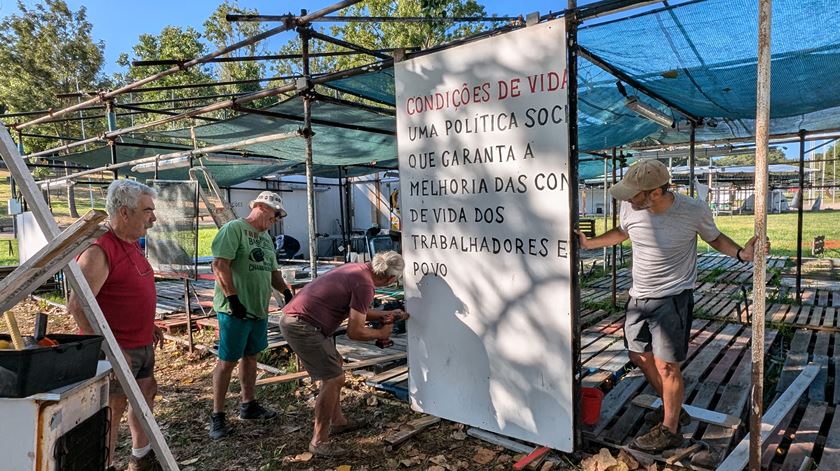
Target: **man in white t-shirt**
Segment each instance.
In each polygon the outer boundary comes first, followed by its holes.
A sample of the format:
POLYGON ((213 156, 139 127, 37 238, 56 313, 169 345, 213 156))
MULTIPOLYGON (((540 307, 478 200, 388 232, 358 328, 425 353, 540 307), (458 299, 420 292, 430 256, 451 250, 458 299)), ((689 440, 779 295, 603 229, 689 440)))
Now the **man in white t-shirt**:
MULTIPOLYGON (((648 433, 635 438, 635 448, 654 453, 679 447, 683 440, 680 431, 681 426, 690 423, 691 418, 682 408, 684 397, 684 383, 680 368, 687 355, 693 307, 693 291, 696 279, 697 235, 718 251, 742 262, 752 261, 757 237, 752 237, 742 248, 716 227, 711 211, 705 202, 669 191, 670 175, 666 165, 652 159, 639 161, 629 169, 625 177, 610 190, 613 197, 621 202, 619 226, 591 240, 578 231, 581 249, 593 249, 616 245, 630 238, 632 246, 632 279, 624 326, 624 339, 631 361, 638 366, 662 399, 663 407, 645 415, 646 421, 655 425, 648 433)), ((764 249, 769 253, 769 241, 764 249)))

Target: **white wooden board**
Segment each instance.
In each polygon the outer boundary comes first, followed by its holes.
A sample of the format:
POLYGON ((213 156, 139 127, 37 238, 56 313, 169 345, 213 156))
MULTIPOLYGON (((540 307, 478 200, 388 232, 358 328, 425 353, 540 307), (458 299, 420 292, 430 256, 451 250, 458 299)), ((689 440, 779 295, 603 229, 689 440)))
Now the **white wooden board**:
POLYGON ((573 383, 570 242, 570 204, 567 111, 565 30, 561 19, 396 64, 395 68, 398 134, 407 310, 413 315, 409 327, 410 394, 413 409, 567 452, 573 449, 573 383))

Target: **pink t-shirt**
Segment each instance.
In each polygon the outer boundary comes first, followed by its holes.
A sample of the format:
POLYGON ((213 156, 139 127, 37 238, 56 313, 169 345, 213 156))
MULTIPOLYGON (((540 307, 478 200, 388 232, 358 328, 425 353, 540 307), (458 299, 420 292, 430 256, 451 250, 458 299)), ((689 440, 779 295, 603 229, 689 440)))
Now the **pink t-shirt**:
POLYGON ((374 298, 374 285, 371 271, 367 264, 357 263, 351 263, 331 270, 307 285, 295 295, 291 302, 284 307, 283 311, 285 315, 298 317, 304 321, 318 328, 327 336, 331 335, 349 315, 351 309, 366 313, 374 298))

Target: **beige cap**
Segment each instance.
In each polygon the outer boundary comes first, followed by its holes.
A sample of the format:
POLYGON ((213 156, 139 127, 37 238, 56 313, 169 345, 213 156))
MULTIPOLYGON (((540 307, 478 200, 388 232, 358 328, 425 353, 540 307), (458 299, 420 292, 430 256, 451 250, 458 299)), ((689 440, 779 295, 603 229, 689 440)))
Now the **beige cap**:
POLYGON ((642 191, 647 191, 656 189, 670 182, 670 175, 666 166, 660 161, 653 159, 648 159, 639 161, 631 166, 621 181, 611 188, 610 192, 616 200, 625 201, 629 200, 642 191))
POLYGON ((281 197, 276 193, 269 191, 263 191, 253 200, 249 203, 249 207, 253 208, 255 204, 259 203, 264 204, 280 212, 280 217, 286 217, 287 213, 283 206, 281 197))

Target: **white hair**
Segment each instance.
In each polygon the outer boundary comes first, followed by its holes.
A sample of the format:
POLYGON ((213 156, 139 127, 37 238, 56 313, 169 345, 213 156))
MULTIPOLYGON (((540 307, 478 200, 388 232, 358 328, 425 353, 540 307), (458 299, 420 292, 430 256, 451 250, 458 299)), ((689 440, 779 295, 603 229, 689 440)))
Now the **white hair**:
POLYGON ((106 210, 110 217, 117 217, 119 208, 124 207, 133 209, 138 206, 141 195, 146 194, 153 198, 157 196, 157 192, 149 186, 130 179, 119 179, 114 181, 109 185, 106 200, 106 210))
POLYGON ((387 251, 385 252, 377 253, 374 257, 371 263, 372 271, 375 276, 379 278, 401 277, 405 266, 404 261, 401 255, 394 251, 387 251))

